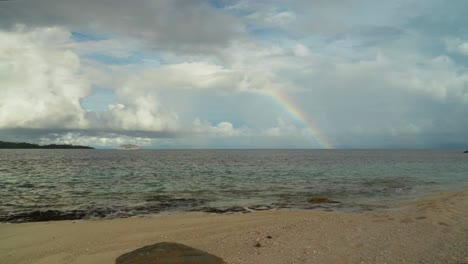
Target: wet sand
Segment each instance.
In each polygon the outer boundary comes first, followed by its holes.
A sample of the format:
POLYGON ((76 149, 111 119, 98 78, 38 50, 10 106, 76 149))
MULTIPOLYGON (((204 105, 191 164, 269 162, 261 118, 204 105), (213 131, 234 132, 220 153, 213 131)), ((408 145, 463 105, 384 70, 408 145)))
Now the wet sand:
POLYGON ((444 193, 405 203, 386 211, 357 213, 341 212, 273 210, 244 214, 217 215, 197 213, 105 220, 85 220, 14 224, 0 223, 0 262, 4 264, 35 263, 53 264, 58 263, 114 263, 115 259, 120 255, 146 245, 165 241, 182 243, 211 253, 221 257, 229 263, 444 263, 468 263, 468 191, 452 193, 444 193), (261 247, 253 246, 259 242, 261 247))

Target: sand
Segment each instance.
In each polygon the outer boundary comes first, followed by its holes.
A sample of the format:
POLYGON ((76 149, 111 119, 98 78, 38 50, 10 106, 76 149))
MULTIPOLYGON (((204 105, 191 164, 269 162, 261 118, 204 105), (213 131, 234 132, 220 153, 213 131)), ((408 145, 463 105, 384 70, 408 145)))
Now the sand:
POLYGON ((0 264, 36 263, 52 264, 57 263, 114 263, 115 259, 120 255, 146 245, 164 241, 179 242, 211 253, 221 257, 229 263, 430 263, 468 263, 468 191, 463 192, 445 193, 406 203, 386 211, 353 213, 344 212, 304 211, 274 210, 242 214, 221 215, 197 213, 105 220, 89 220, 12 224, 0 224, 0 264), (253 246, 258 242, 260 247, 253 246))

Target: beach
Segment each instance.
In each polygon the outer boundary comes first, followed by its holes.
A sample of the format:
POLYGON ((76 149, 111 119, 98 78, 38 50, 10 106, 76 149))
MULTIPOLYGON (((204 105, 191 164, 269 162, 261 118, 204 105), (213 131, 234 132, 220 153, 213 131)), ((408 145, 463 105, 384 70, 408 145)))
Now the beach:
POLYGON ((14 224, 0 223, 0 256, 3 264, 36 263, 114 263, 118 256, 143 246, 165 241, 182 243, 209 252, 222 258, 228 263, 468 263, 468 191, 436 194, 413 201, 402 203, 390 209, 365 212, 334 212, 311 210, 273 210, 232 214, 185 213, 167 215, 160 215, 102 220, 86 220, 60 221, 14 224))
POLYGON ((291 263, 344 264, 468 264, 468 0, 334 1, 159 0, 121 1, 0 0, 0 264, 287 264, 291 263))

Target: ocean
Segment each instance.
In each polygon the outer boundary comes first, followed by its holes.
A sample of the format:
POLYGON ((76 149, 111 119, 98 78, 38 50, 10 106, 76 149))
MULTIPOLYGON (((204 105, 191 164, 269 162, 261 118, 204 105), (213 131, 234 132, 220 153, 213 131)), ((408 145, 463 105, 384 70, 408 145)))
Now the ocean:
POLYGON ((4 150, 0 151, 0 222, 22 222, 51 220, 107 218, 141 215, 200 211, 217 213, 244 212, 279 208, 325 210, 345 210, 354 211, 386 209, 397 203, 440 192, 462 190, 468 188, 468 155, 459 150, 137 150, 133 151, 111 150, 4 150), (338 203, 309 203, 309 198, 320 197, 336 201, 338 203))

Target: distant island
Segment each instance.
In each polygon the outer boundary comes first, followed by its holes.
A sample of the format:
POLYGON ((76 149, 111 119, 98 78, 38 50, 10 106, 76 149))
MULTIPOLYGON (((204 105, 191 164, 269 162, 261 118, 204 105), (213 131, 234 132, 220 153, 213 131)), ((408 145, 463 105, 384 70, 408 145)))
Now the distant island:
POLYGON ((468 153, 468 150, 467 150, 465 151, 464 152, 464 153, 468 153))
POLYGON ((41 145, 22 142, 22 143, 0 141, 0 149, 95 149, 93 148, 88 146, 84 146, 65 144, 57 144, 41 145))

